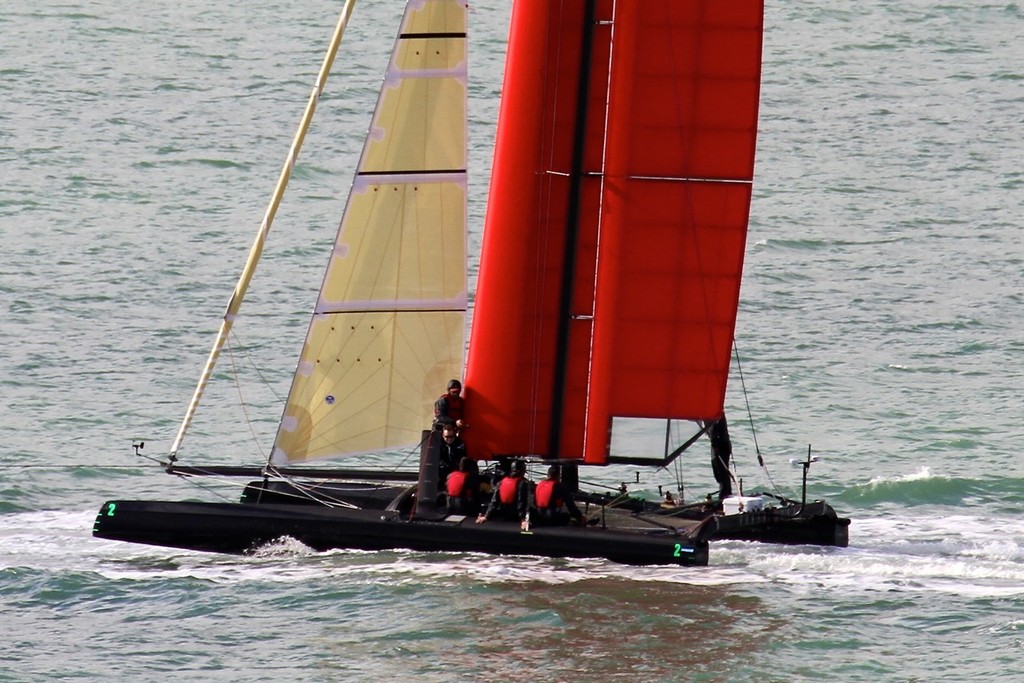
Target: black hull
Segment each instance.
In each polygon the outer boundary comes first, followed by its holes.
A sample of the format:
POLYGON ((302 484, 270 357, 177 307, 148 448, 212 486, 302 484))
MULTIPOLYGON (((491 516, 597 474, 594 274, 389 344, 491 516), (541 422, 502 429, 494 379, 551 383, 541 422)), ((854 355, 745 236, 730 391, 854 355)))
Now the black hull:
POLYGON ((717 529, 711 536, 712 540, 724 539, 793 545, 811 545, 847 547, 849 542, 849 531, 850 519, 839 517, 830 506, 820 500, 803 506, 797 504, 781 507, 718 517, 717 529))
POLYGON ((776 544, 848 547, 850 519, 839 517, 825 501, 817 500, 806 504, 790 501, 784 501, 757 511, 723 515, 720 504, 708 503, 667 510, 662 509, 657 513, 671 519, 688 519, 697 521, 713 518, 714 524, 707 534, 709 540, 738 540, 776 544))
POLYGON ((99 538, 203 551, 238 554, 249 553, 280 538, 292 538, 317 551, 335 549, 440 551, 575 558, 603 558, 624 564, 643 565, 653 564, 705 566, 708 562, 708 543, 665 528, 606 529, 595 527, 537 527, 524 534, 517 524, 493 521, 478 526, 472 519, 452 516, 441 520, 407 519, 394 512, 300 505, 138 501, 118 500, 105 503, 97 516, 92 534, 99 538))
MULTIPOLYGON (((671 524, 684 520, 695 523, 714 518, 703 532, 708 540, 739 540, 777 544, 809 545, 848 547, 850 519, 839 517, 827 503, 817 500, 803 504, 791 501, 782 501, 761 511, 722 516, 721 505, 707 503, 674 510, 662 508, 653 503, 636 500, 634 505, 627 504, 617 509, 655 519, 664 518, 671 524)), ((255 480, 247 485, 242 496, 242 503, 262 504, 275 503, 298 505, 317 505, 342 500, 366 509, 382 511, 404 491, 408 494, 414 489, 404 486, 343 482, 322 483, 313 488, 307 483, 301 490, 288 481, 269 481, 255 480)), ((596 496, 589 499, 591 512, 609 502, 610 497, 596 496)), ((588 498, 581 498, 580 504, 587 502, 588 498)))
MULTIPOLYGON (((615 499, 618 508, 630 511, 647 519, 661 519, 671 523, 683 520, 708 523, 703 536, 709 540, 740 540, 776 544, 848 547, 850 519, 841 517, 825 501, 817 500, 804 504, 786 499, 780 499, 762 510, 725 515, 722 511, 722 505, 711 501, 671 508, 640 499, 625 500, 615 499)), ((598 495, 580 498, 594 506, 608 504, 614 499, 610 496, 598 495)))

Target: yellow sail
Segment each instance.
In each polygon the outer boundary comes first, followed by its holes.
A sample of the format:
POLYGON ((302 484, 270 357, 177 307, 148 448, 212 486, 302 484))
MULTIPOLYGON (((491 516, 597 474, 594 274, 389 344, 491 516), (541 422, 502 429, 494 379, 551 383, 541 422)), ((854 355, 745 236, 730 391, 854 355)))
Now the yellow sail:
POLYGON ((281 465, 418 444, 421 430, 430 426, 434 398, 442 393, 448 379, 462 375, 466 302, 466 4, 464 0, 411 0, 408 4, 356 174, 272 452, 271 465, 281 465))

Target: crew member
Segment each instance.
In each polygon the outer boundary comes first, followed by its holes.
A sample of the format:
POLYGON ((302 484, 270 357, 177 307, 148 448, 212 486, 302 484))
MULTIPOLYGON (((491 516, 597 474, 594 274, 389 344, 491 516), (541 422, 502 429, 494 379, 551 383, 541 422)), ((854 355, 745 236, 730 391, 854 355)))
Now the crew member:
POLYGON ((434 402, 434 418, 433 427, 438 430, 447 421, 454 423, 457 429, 461 430, 465 425, 462 419, 463 415, 463 399, 461 395, 462 386, 460 380, 453 379, 448 382, 446 393, 442 395, 434 402))
POLYGON ((571 494, 561 482, 561 468, 557 465, 551 465, 547 472, 547 478, 536 486, 535 499, 537 509, 538 523, 548 525, 565 525, 569 523, 570 518, 578 524, 582 524, 583 516, 574 501, 571 494))
POLYGON ((445 481, 449 474, 456 470, 462 459, 468 457, 468 452, 465 444, 458 435, 455 424, 449 421, 441 423, 441 440, 439 446, 439 481, 445 481))
POLYGON ((511 521, 519 521, 521 528, 528 531, 529 497, 529 489, 530 483, 526 478, 526 462, 518 460, 513 463, 512 472, 498 483, 487 510, 476 519, 477 524, 496 518, 511 521))
POLYGON ((446 485, 448 500, 448 509, 450 513, 471 516, 477 515, 480 507, 479 494, 479 476, 476 462, 467 457, 462 457, 457 470, 448 475, 446 485))
POLYGON ((712 454, 712 469, 714 477, 719 486, 719 492, 718 497, 719 501, 732 495, 732 474, 730 470, 730 462, 732 454, 732 446, 725 417, 724 415, 711 426, 709 434, 712 454))

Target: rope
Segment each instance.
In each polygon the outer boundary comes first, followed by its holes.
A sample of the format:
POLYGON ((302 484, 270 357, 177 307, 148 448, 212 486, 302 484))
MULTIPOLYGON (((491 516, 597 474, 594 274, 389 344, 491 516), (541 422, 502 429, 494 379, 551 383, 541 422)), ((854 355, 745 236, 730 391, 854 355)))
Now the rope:
MULTIPOLYGON (((28 464, 18 465, 18 469, 26 470, 31 469, 71 470, 90 469, 102 470, 106 469, 113 470, 126 470, 138 468, 141 465, 111 465, 107 464, 101 465, 92 465, 78 464, 70 465, 66 464, 58 465, 28 464)), ((152 458, 148 458, 159 464, 163 467, 166 467, 166 463, 162 463, 152 458)))
POLYGON ((758 463, 760 467, 764 472, 774 490, 781 496, 781 491, 775 483, 760 451, 757 439, 756 430, 753 419, 749 401, 748 392, 746 387, 737 343, 734 338, 734 355, 740 380, 748 418, 755 447, 755 451, 758 463))
MULTIPOLYGON (((252 421, 249 416, 241 385, 239 374, 235 364, 234 348, 231 343, 232 339, 237 342, 239 341, 232 331, 225 345, 230 362, 232 375, 238 396, 240 407, 242 411, 245 423, 249 430, 255 447, 261 458, 269 460, 263 451, 256 434, 252 421)), ((244 346, 241 347, 244 355, 244 346)))

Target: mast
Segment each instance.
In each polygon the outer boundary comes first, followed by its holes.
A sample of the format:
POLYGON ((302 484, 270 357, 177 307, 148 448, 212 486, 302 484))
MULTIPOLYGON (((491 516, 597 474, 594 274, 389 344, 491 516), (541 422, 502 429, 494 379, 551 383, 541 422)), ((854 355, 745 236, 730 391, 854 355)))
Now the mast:
POLYGON ((288 153, 277 183, 238 281, 229 301, 213 346, 170 451, 172 461, 180 447, 211 377, 217 361, 229 335, 262 253, 266 239, 290 178, 291 173, 325 85, 356 0, 346 0, 327 51, 288 153))
POLYGON ((573 286, 576 276, 576 261, 580 214, 580 197, 582 182, 584 147, 587 124, 587 105, 589 97, 590 72, 595 16, 595 0, 587 0, 584 11, 578 88, 569 193, 569 203, 565 226, 566 234, 556 343, 554 380, 552 386, 552 412, 547 456, 558 458, 561 450, 562 416, 564 403, 569 345, 569 330, 572 314, 573 286))

